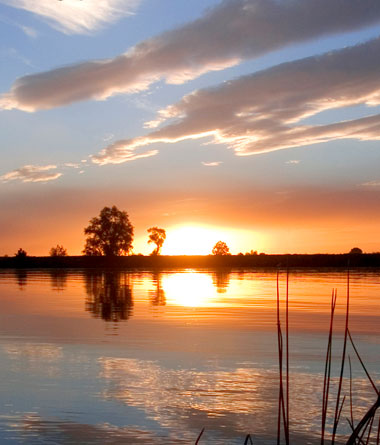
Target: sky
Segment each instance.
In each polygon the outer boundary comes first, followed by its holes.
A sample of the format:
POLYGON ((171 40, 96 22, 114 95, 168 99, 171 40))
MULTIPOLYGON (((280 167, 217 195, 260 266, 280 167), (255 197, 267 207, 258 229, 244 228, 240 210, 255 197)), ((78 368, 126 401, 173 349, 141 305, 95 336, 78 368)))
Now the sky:
POLYGON ((83 227, 107 205, 127 211, 135 230, 134 253, 148 254, 153 248, 148 243, 147 228, 157 226, 166 229, 167 237, 162 254, 208 254, 219 239, 227 243, 232 253, 255 251, 269 253, 344 253, 356 246, 367 252, 380 252, 380 3, 376 0, 89 0, 0 0, 0 123, 1 145, 0 184, 0 255, 12 255, 21 247, 31 255, 47 255, 51 247, 62 243, 72 255, 81 254, 84 244, 83 227))

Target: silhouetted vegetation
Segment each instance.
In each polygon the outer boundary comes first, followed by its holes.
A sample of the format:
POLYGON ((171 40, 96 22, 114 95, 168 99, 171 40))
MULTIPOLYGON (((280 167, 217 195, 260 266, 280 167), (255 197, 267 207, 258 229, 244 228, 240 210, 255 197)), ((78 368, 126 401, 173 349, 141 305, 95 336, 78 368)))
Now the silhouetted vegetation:
POLYGON ((188 255, 178 256, 155 255, 155 256, 134 255, 115 257, 117 256, 78 256, 56 257, 27 257, 20 260, 15 257, 0 257, 0 268, 17 268, 21 267, 36 268, 111 268, 140 268, 148 270, 175 268, 276 268, 279 266, 302 268, 321 268, 325 267, 334 268, 346 268, 349 263, 351 267, 380 267, 380 253, 353 255, 348 254, 310 254, 274 255, 265 254, 253 255, 204 255, 192 256, 188 255))
POLYGON ((166 238, 166 232, 164 229, 156 227, 152 227, 147 230, 149 234, 149 238, 148 243, 152 243, 156 244, 156 248, 152 251, 151 255, 159 255, 161 251, 162 246, 166 238))
POLYGON ((349 253, 352 254, 361 254, 363 253, 362 249, 358 248, 359 247, 355 247, 351 249, 349 253))
POLYGON ((62 245, 58 245, 58 243, 56 246, 51 248, 49 252, 49 255, 52 257, 63 257, 68 255, 67 250, 62 245))
POLYGON ((229 248, 225 242, 219 241, 214 245, 214 246, 212 250, 212 254, 215 255, 221 256, 222 255, 230 255, 230 253, 229 248))
POLYGON ((19 248, 15 255, 15 257, 19 259, 23 259, 27 257, 27 253, 24 249, 20 248, 19 248))
POLYGON ((83 253, 89 256, 115 256, 126 255, 132 250, 133 232, 133 227, 129 220, 128 214, 124 211, 120 211, 116 206, 111 207, 104 207, 101 211, 99 217, 95 217, 91 219, 89 225, 83 230, 87 237, 85 246, 83 253))
POLYGON ((132 315, 133 305, 132 291, 127 279, 127 275, 116 272, 87 272, 85 276, 86 282, 86 292, 88 297, 86 300, 86 310, 90 312, 95 318, 101 318, 106 321, 116 322, 126 320, 132 315))

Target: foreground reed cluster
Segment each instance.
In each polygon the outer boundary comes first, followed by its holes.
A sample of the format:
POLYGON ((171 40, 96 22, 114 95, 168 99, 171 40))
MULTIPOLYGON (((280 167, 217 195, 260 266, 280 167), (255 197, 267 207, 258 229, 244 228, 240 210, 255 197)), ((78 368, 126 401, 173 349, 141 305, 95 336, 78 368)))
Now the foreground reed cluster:
MULTIPOLYGON (((341 420, 342 411, 347 399, 349 399, 349 416, 346 420, 350 428, 350 434, 343 438, 339 437, 339 443, 347 445, 380 445, 380 415, 376 425, 374 426, 377 411, 380 406, 380 391, 376 386, 365 365, 352 338, 349 327, 350 293, 350 273, 348 269, 347 274, 347 283, 346 306, 344 336, 340 364, 340 370, 337 391, 333 403, 333 415, 332 432, 327 432, 326 423, 328 418, 329 398, 331 402, 331 381, 332 353, 334 318, 337 298, 337 290, 332 290, 328 340, 326 353, 322 397, 320 443, 322 445, 329 444, 333 445, 337 443, 337 429, 341 420), (351 358, 346 352, 349 341, 376 395, 376 399, 357 423, 354 421, 352 397, 353 388, 351 358), (349 397, 342 394, 344 375, 347 359, 349 364, 349 397)), ((279 378, 278 415, 277 426, 277 445, 281 445, 282 440, 286 445, 291 445, 289 410, 290 389, 289 380, 289 274, 287 270, 286 277, 285 316, 285 330, 284 335, 281 320, 281 309, 279 277, 279 271, 277 275, 277 328, 278 350, 279 378)), ((245 438, 244 445, 254 445, 252 437, 249 433, 245 438)), ((195 445, 199 444, 205 429, 204 427, 196 440, 195 445)))

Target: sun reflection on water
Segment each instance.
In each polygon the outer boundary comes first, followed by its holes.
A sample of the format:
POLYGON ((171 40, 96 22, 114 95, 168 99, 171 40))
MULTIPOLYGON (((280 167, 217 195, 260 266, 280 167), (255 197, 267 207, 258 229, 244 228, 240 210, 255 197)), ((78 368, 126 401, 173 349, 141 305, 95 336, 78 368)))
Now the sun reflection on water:
POLYGON ((179 273, 167 275, 163 277, 162 284, 168 303, 175 305, 189 307, 201 307, 220 306, 222 302, 218 301, 219 297, 210 275, 198 273, 191 271, 189 272, 179 273))

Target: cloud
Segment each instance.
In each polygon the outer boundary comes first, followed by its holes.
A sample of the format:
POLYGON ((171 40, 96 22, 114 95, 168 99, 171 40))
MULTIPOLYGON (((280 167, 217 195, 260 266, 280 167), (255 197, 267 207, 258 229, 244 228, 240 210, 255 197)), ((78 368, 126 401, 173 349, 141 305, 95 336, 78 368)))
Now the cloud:
MULTIPOLYGON (((132 13, 135 9, 139 2, 138 0, 99 0, 95 1, 65 0, 60 1, 44 0, 0 0, 0 3, 16 8, 26 10, 44 18, 52 27, 67 34, 84 33, 97 29, 107 23, 115 21, 121 17, 132 13)), ((27 33, 28 29, 23 31, 27 33)))
POLYGON ((285 162, 287 164, 296 165, 300 163, 302 161, 298 160, 289 160, 285 162))
POLYGON ((7 173, 1 176, 0 179, 5 182, 16 180, 20 180, 23 182, 44 182, 54 180, 60 177, 63 173, 55 173, 47 172, 58 167, 54 165, 41 166, 33 165, 27 165, 20 168, 7 173))
POLYGON ((93 158, 94 162, 102 163, 122 161, 123 152, 152 144, 158 142, 173 143, 184 140, 211 137, 214 143, 227 145, 241 156, 348 138, 360 140, 380 140, 380 114, 352 120, 337 122, 326 125, 302 124, 302 120, 324 111, 362 104, 373 106, 380 105, 380 37, 363 44, 336 51, 319 56, 286 63, 224 83, 217 87, 196 91, 184 97, 181 101, 160 111, 157 121, 167 124, 143 137, 119 141, 103 150, 93 158), (117 152, 112 148, 118 146, 117 152))
POLYGON ((369 187, 380 187, 380 180, 371 180, 373 181, 369 181, 361 184, 362 186, 369 187))
POLYGON ((69 162, 65 163, 64 162, 64 167, 72 168, 76 169, 80 168, 81 164, 77 163, 69 162))
MULTIPOLYGON (((330 34, 355 30, 380 22, 380 3, 376 0, 296 0, 279 2, 275 0, 225 0, 198 19, 178 28, 141 42, 124 54, 111 59, 89 61, 23 77, 16 80, 9 92, 0 98, 0 107, 10 109, 15 108, 26 111, 32 111, 66 105, 76 101, 92 99, 104 99, 118 93, 130 93, 145 89, 153 82, 164 79, 169 83, 176 84, 185 82, 209 71, 218 70, 237 64, 244 59, 254 58, 285 46, 330 34)), ((92 16, 86 13, 84 17, 75 8, 84 8, 88 1, 68 0, 60 2, 28 0, 16 0, 18 4, 26 4, 31 11, 35 4, 53 8, 55 17, 58 8, 66 4, 71 13, 62 15, 61 27, 67 22, 65 30, 86 30, 91 24, 82 24, 82 20, 90 20, 92 16)), ((103 5, 107 12, 115 4, 108 0, 87 8, 95 11, 103 5)))
POLYGON ((212 162, 202 162, 202 165, 209 167, 214 167, 218 166, 223 162, 221 161, 216 161, 212 162))
MULTIPOLYGON (((15 21, 10 19, 9 18, 2 15, 0 15, 0 22, 19 28, 25 35, 31 38, 35 38, 38 36, 38 32, 33 28, 28 26, 22 25, 15 21)), ((0 0, 0 5, 2 2, 2 0, 0 0)))
POLYGON ((22 26, 24 25, 20 26, 21 29, 24 33, 26 35, 29 37, 33 38, 37 38, 38 34, 38 33, 34 28, 27 26, 22 26))
POLYGON ((92 162, 102 165, 111 163, 116 164, 133 161, 139 159, 154 156, 158 153, 158 150, 152 150, 141 153, 135 153, 135 149, 138 148, 131 145, 126 148, 124 141, 118 141, 110 145, 99 154, 91 156, 92 162))

